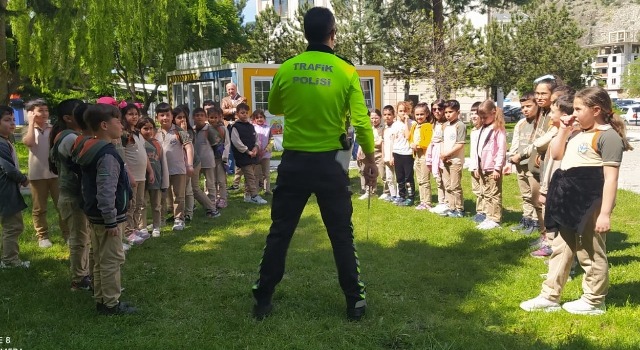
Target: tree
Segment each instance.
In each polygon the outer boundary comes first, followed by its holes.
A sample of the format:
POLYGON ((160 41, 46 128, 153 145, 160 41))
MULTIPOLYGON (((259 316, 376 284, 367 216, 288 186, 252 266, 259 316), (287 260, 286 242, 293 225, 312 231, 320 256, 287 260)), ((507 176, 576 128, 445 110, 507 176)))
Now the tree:
POLYGON ((583 32, 566 7, 559 7, 552 3, 546 5, 533 8, 529 6, 522 9, 526 15, 516 13, 512 17, 514 33, 512 41, 515 45, 517 65, 511 73, 517 76, 516 87, 517 91, 524 91, 532 89, 533 80, 541 75, 554 74, 562 78, 565 84, 578 88, 584 85, 582 76, 584 71, 583 67, 589 58, 589 51, 581 47, 578 41, 582 36, 583 32))
POLYGON ((92 86, 108 86, 118 79, 124 82, 132 100, 137 98, 135 84, 143 84, 142 93, 146 109, 156 97, 158 86, 166 81, 166 73, 175 68, 175 56, 184 52, 219 47, 242 40, 238 5, 231 0, 157 0, 151 3, 145 0, 59 0, 54 4, 45 0, 12 0, 8 5, 20 15, 12 19, 19 48, 18 56, 21 72, 37 84, 53 88, 70 86, 76 89, 86 89, 92 86), (154 84, 149 90, 145 84, 154 84))
POLYGON ((479 83, 490 88, 492 97, 496 97, 498 88, 502 88, 505 91, 511 91, 517 83, 518 75, 513 73, 518 71, 518 58, 514 49, 513 40, 516 33, 511 22, 501 23, 492 19, 483 30, 482 35, 482 43, 480 58, 482 63, 480 67, 481 71, 479 78, 479 83))
POLYGON ((431 19, 424 10, 418 9, 410 11, 403 1, 393 1, 385 10, 385 14, 382 24, 384 35, 385 50, 381 60, 391 77, 404 80, 405 99, 408 99, 411 79, 422 78, 427 76, 433 52, 427 43, 433 36, 431 19))
POLYGON ((337 31, 338 31, 335 50, 342 56, 359 65, 380 63, 384 48, 382 44, 382 31, 381 27, 382 15, 382 0, 333 0, 331 1, 336 19, 337 31))
POLYGON ((289 43, 292 36, 291 29, 288 24, 288 20, 282 18, 271 5, 257 15, 255 23, 251 26, 247 26, 248 36, 249 51, 246 56, 246 60, 255 62, 272 63, 282 63, 294 54, 289 43))
POLYGON ((9 74, 7 54, 7 40, 6 29, 7 25, 6 20, 6 16, 7 0, 0 0, 0 104, 6 105, 8 101, 9 90, 8 86, 9 74))
POLYGON ((640 60, 636 59, 635 61, 627 65, 624 73, 622 79, 622 87, 627 90, 627 94, 631 97, 640 97, 640 60))
MULTIPOLYGON (((455 0, 447 1, 447 7, 450 11, 449 15, 445 11, 444 0, 430 0, 426 1, 418 0, 403 0, 410 10, 420 9, 433 18, 432 25, 434 34, 431 41, 433 47, 433 51, 439 53, 447 51, 446 46, 446 37, 445 18, 450 15, 459 15, 470 9, 485 8, 506 8, 514 5, 518 6, 530 3, 533 0, 482 0, 478 1, 466 0, 455 0)), ((443 60, 437 60, 433 62, 434 82, 435 90, 439 92, 441 98, 449 95, 450 89, 446 80, 447 72, 452 65, 443 60)))

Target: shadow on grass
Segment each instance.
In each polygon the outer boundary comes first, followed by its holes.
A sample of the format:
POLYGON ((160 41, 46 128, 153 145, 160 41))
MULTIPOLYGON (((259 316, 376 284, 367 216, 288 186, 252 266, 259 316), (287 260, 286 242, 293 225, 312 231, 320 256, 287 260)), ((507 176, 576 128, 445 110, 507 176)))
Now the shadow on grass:
MULTIPOLYGON (((0 330, 12 336, 20 347, 44 349, 69 348, 153 348, 164 347, 229 349, 236 348, 359 349, 548 349, 555 348, 596 349, 592 341, 581 335, 569 335, 559 344, 546 339, 535 329, 517 328, 519 320, 530 315, 517 311, 517 304, 500 305, 501 296, 486 294, 495 285, 502 283, 507 272, 522 266, 523 241, 493 236, 461 226, 445 238, 441 234, 440 218, 430 223, 410 223, 413 238, 399 238, 388 244, 375 237, 357 241, 364 279, 368 287, 369 313, 361 323, 351 324, 344 320, 344 299, 340 290, 328 239, 313 196, 302 217, 289 251, 286 274, 274 297, 276 307, 273 317, 257 323, 251 317, 251 285, 257 276, 257 268, 270 222, 264 215, 265 207, 239 203, 215 220, 203 219, 201 209, 186 231, 175 233, 164 232, 162 237, 149 240, 129 253, 123 270, 124 300, 132 300, 142 311, 133 317, 103 318, 95 316, 93 301, 87 293, 69 293, 68 266, 55 252, 38 256, 31 270, 2 271, 1 310, 3 315, 0 330)), ((611 301, 613 305, 624 305, 639 287, 634 283, 612 286, 611 301)), ((411 230, 387 222, 385 234, 401 236, 411 230)), ((612 234, 612 248, 627 249, 626 238, 612 234)), ((358 237, 362 237, 362 227, 357 227, 358 237)), ((401 209, 392 214, 401 218, 401 209)))

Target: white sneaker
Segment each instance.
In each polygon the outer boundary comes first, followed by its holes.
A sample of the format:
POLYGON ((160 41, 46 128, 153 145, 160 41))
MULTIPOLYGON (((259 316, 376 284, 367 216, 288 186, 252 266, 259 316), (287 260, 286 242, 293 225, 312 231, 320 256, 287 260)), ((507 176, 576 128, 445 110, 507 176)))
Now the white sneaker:
POLYGON ((146 240, 147 239, 151 236, 146 228, 144 229, 138 230, 134 230, 134 233, 138 236, 146 240))
POLYGON ((251 196, 249 194, 245 194, 244 197, 244 202, 251 202, 251 196))
POLYGON ((369 192, 364 194, 359 197, 359 200, 365 200, 369 198, 370 196, 369 192))
POLYGON ((132 245, 136 245, 142 244, 145 240, 145 239, 139 236, 134 232, 127 237, 127 241, 132 245))
POLYGON ((245 197, 245 202, 246 202, 263 205, 261 204, 268 204, 266 203, 268 202, 258 195, 252 197, 248 197, 248 200, 246 195, 245 197))
POLYGON ((485 219, 483 222, 476 226, 477 229, 484 230, 488 230, 498 228, 500 228, 500 225, 494 221, 489 219, 485 219))
POLYGON ((3 263, 5 262, 0 262, 0 269, 4 269, 21 268, 29 268, 30 266, 30 261, 20 261, 18 264, 14 265, 10 265, 3 263))
POLYGON ((387 200, 385 199, 389 198, 389 194, 384 193, 377 198, 381 200, 387 200))
POLYGON ((561 308, 560 304, 549 300, 541 296, 534 297, 536 298, 525 301, 520 304, 520 308, 526 311, 539 311, 552 312, 559 311, 561 308))
POLYGON ((440 214, 449 209, 447 205, 442 203, 439 203, 434 207, 429 210, 431 213, 440 214))
POLYGON ((122 244, 123 248, 124 251, 126 252, 130 250, 131 246, 128 244, 123 242, 122 244))
POLYGON ((52 242, 48 239, 43 239, 39 240, 38 244, 40 248, 45 249, 52 247, 52 242))
POLYGON ((598 305, 593 305, 588 303, 581 298, 580 299, 573 301, 565 303, 562 306, 563 309, 572 314, 587 315, 600 315, 606 313, 606 306, 604 302, 603 302, 598 305))
POLYGON ((148 231, 152 231, 154 229, 153 224, 149 224, 146 228, 148 233, 148 231))
POLYGON ((183 230, 185 226, 184 221, 180 220, 181 219, 176 219, 172 228, 173 231, 181 231, 183 230))
POLYGON ((156 228, 154 228, 152 232, 152 237, 156 238, 159 237, 160 237, 160 229, 156 228))

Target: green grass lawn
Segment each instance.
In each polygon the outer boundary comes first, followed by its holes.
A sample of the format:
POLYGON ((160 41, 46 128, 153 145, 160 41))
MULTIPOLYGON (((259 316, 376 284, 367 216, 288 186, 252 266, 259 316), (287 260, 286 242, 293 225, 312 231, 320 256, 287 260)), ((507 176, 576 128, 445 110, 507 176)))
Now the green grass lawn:
MULTIPOLYGON (((21 257, 32 262, 30 270, 0 270, 0 337, 11 337, 11 347, 26 349, 451 349, 636 349, 640 343, 640 238, 637 205, 640 196, 620 190, 612 224, 613 232, 608 235, 611 289, 607 300, 608 312, 600 317, 573 316, 567 313, 525 313, 517 304, 538 294, 546 267, 542 261, 528 256, 530 238, 514 234, 507 229, 480 232, 469 219, 448 219, 372 199, 371 210, 354 194, 354 223, 363 279, 367 284, 369 307, 365 319, 358 323, 346 322, 344 300, 339 287, 331 249, 313 196, 305 210, 289 250, 286 274, 276 293, 274 315, 260 323, 251 319, 251 286, 257 276, 258 265, 270 221, 270 207, 243 203, 240 193, 234 193, 221 218, 204 220, 202 208, 196 209, 196 217, 182 233, 171 233, 166 227, 161 238, 153 238, 129 251, 123 270, 123 300, 132 302, 141 309, 137 315, 122 317, 97 316, 90 293, 69 291, 68 251, 61 238, 52 206, 49 211, 54 247, 48 250, 38 249, 29 211, 25 211, 25 231, 21 237, 21 257)), ((516 223, 520 217, 520 202, 514 176, 504 180, 504 227, 516 223)), ((573 300, 581 295, 581 274, 567 284, 562 301, 573 300)), ((465 208, 471 214, 473 207, 469 174, 464 172, 465 208)), ((354 189, 360 181, 352 174, 354 189)))

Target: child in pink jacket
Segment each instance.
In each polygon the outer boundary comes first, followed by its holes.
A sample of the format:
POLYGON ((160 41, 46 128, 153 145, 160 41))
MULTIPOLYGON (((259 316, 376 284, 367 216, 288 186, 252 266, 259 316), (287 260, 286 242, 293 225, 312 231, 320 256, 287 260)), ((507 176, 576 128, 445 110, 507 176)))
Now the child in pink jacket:
POLYGON ((476 159, 471 162, 472 166, 477 165, 473 172, 473 176, 480 181, 482 196, 484 200, 483 204, 483 208, 486 214, 486 219, 477 226, 478 229, 486 230, 500 227, 500 223, 502 215, 502 170, 505 164, 506 158, 506 138, 505 123, 502 110, 497 108, 495 104, 492 100, 485 100, 478 108, 478 117, 481 119, 482 125, 478 133, 477 143, 470 146, 474 149, 471 153, 476 159))

